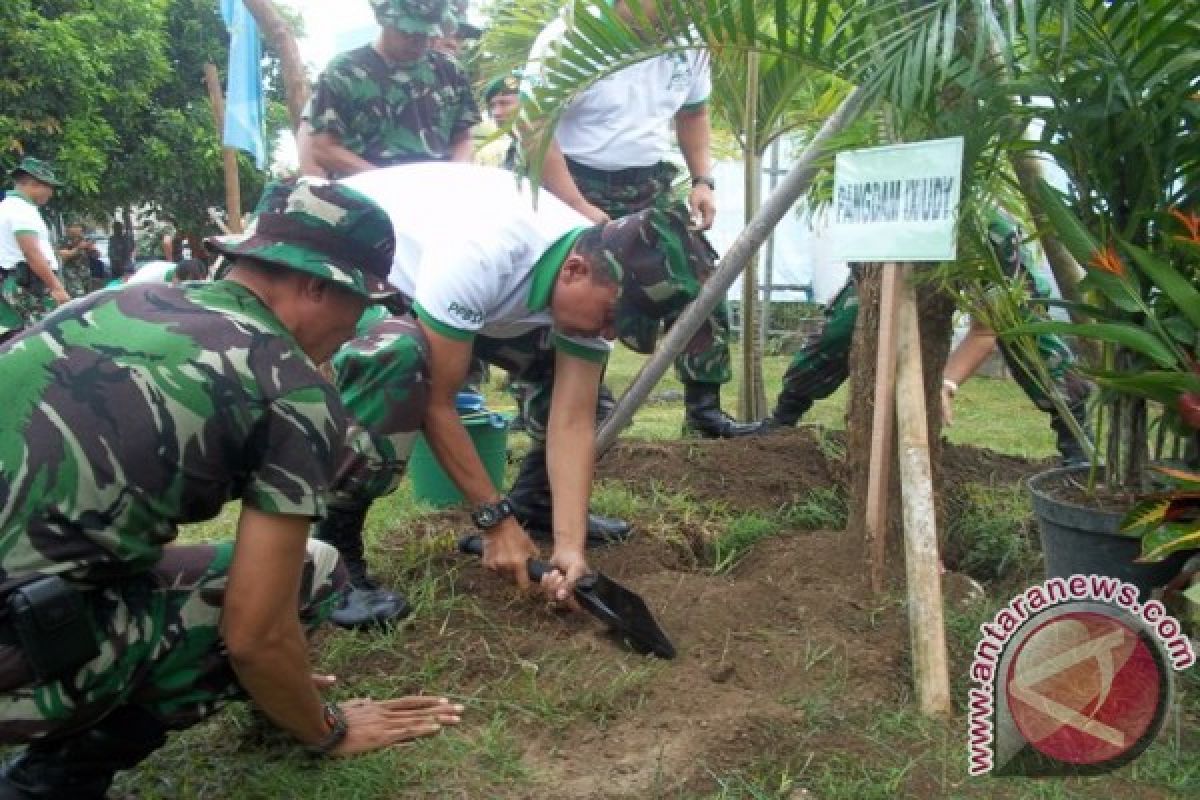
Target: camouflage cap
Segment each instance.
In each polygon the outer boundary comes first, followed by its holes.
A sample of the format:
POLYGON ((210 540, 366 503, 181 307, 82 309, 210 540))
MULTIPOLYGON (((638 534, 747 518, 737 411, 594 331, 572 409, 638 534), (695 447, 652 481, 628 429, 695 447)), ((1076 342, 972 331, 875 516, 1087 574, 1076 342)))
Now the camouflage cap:
MULTIPOLYGON (((717 254, 703 234, 690 226, 687 211, 682 205, 667 209, 647 209, 606 224, 602 232, 604 257, 622 284, 622 292, 617 311, 617 329, 620 340, 636 352, 647 353, 654 350, 660 320, 678 313, 698 296, 702 284, 714 271, 717 254)), ((712 333, 706 324, 691 341, 694 346, 711 339, 712 333)))
POLYGON ((520 87, 520 73, 519 69, 514 69, 495 78, 484 87, 483 98, 485 104, 498 95, 503 94, 518 94, 520 87))
POLYGON ((379 25, 408 33, 438 37, 444 35, 448 4, 448 0, 369 0, 379 25))
POLYGON ((58 187, 63 185, 56 175, 51 165, 47 162, 31 157, 26 157, 11 171, 11 175, 14 179, 21 174, 25 174, 43 183, 53 187, 58 187))
POLYGON ((205 240, 209 247, 229 257, 244 256, 317 276, 371 299, 384 299, 399 292, 387 282, 396 246, 392 223, 384 210, 368 197, 346 186, 306 177, 287 196, 285 207, 279 208, 283 189, 278 186, 268 186, 259 205, 261 212, 245 235, 215 237, 205 240))

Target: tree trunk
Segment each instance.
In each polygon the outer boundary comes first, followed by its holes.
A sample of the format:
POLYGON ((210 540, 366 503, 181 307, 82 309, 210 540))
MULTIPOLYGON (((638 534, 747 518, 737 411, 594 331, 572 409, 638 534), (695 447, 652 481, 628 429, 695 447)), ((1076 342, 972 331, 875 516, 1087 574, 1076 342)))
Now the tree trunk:
MULTIPOLYGON (((867 551, 864 517, 874 405, 874 391, 882 277, 881 264, 860 266, 857 281, 860 305, 850 358, 846 482, 851 492, 849 530, 864 536, 864 555, 867 551)), ((917 283, 917 297, 930 449, 934 486, 940 486, 941 438, 941 416, 940 391, 944 366, 949 352, 954 306, 953 297, 935 287, 917 283)), ((888 575, 898 579, 903 578, 902 531, 902 511, 898 466, 894 461, 888 493, 888 513, 886 529, 888 575)), ((938 520, 944 519, 941 495, 936 492, 938 520)), ((888 447, 895 459, 894 440, 888 447)))
POLYGON ((280 59, 287 105, 293 129, 299 125, 310 90, 309 83, 294 34, 290 26, 278 11, 271 0, 245 0, 246 7, 254 17, 263 36, 267 43, 280 59))

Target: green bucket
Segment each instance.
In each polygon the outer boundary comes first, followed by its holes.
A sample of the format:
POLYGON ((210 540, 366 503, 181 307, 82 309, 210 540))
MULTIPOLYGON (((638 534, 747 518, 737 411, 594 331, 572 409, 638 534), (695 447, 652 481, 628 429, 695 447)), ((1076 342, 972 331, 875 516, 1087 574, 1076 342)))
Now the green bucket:
MULTIPOLYGON (((454 506, 462 502, 463 495, 442 468, 422 433, 416 439, 409 459, 408 468, 412 483, 414 497, 439 508, 454 506)), ((508 419, 502 415, 490 412, 480 412, 461 417, 462 421, 489 476, 494 487, 499 491, 504 482, 507 459, 507 443, 508 419)))

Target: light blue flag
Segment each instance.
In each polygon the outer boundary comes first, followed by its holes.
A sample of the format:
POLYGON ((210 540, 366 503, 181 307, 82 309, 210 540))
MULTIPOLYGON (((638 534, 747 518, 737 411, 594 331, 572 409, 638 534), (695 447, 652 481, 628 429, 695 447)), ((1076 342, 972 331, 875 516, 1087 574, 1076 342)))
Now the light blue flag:
POLYGON ((260 72, 262 53, 256 22, 241 0, 221 0, 221 14, 231 38, 229 51, 228 80, 225 115, 224 144, 253 154, 258 169, 265 169, 267 160, 263 119, 263 99, 260 72))

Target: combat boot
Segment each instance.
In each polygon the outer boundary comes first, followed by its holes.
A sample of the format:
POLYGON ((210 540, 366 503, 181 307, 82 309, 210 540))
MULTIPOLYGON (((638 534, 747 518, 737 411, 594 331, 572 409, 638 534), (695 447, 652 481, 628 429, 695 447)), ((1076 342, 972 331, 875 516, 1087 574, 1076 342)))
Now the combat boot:
POLYGON ((697 383, 687 382, 685 386, 685 417, 683 425, 683 435, 704 438, 733 438, 757 434, 764 431, 764 425, 762 421, 743 423, 736 420, 722 410, 720 403, 720 384, 712 383, 697 383))
POLYGON ((117 772, 137 765, 165 743, 167 727, 146 710, 123 705, 94 726, 65 737, 35 741, 0 768, 0 800, 103 800, 117 772))
POLYGON ((325 517, 317 524, 314 536, 337 549, 347 571, 350 587, 331 616, 331 621, 337 626, 348 629, 361 629, 382 625, 402 619, 411 613, 411 607, 403 596, 383 588, 368 575, 363 542, 363 529, 368 506, 356 507, 329 507, 325 517))
MULTIPOLYGON (((1051 426, 1056 436, 1056 445, 1060 455, 1061 465, 1065 467, 1084 466, 1090 463, 1087 451, 1076 438, 1070 427, 1054 409, 1051 413, 1051 426)), ((1086 401, 1079 401, 1068 408, 1070 412, 1086 435, 1086 401)))
POLYGON ((776 405, 771 415, 764 420, 763 425, 765 431, 775 430, 786 427, 795 427, 801 418, 813 405, 812 399, 791 392, 785 387, 778 397, 776 405))
MULTIPOLYGON (((552 503, 545 449, 540 446, 529 451, 522 462, 520 471, 509 492, 508 499, 514 511, 514 516, 530 536, 536 540, 551 541, 553 537, 552 503)), ((586 545, 590 547, 607 545, 622 542, 632 534, 632 526, 624 520, 588 513, 586 545)))

